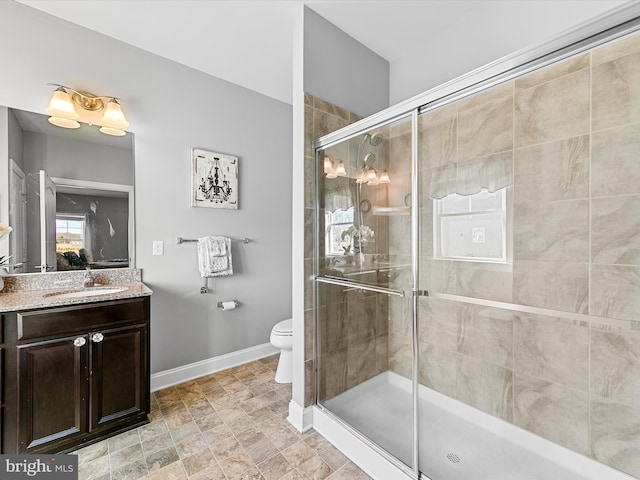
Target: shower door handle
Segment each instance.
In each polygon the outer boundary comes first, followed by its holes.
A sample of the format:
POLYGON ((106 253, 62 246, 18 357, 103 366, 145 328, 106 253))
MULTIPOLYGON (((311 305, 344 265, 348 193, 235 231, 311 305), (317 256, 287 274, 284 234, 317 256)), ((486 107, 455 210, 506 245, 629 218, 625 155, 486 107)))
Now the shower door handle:
POLYGON ((388 288, 369 285, 355 282, 324 277, 316 276, 315 281, 328 284, 337 285, 360 290, 368 291, 402 297, 406 296, 405 291, 401 290, 397 290, 388 288))

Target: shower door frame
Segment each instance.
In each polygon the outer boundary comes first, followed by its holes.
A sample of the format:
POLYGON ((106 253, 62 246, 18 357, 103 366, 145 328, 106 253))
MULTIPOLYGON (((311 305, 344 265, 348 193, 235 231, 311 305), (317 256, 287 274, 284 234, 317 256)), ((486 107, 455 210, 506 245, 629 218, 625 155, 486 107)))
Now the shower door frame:
MULTIPOLYGON (((413 478, 430 479, 420 468, 419 455, 418 356, 418 305, 419 297, 430 293, 419 289, 419 251, 420 241, 419 220, 420 187, 418 145, 418 116, 514 79, 520 77, 601 45, 640 30, 640 2, 624 5, 595 20, 584 24, 555 39, 533 48, 525 49, 479 68, 469 73, 315 140, 314 147, 316 161, 315 200, 316 217, 314 224, 315 249, 314 268, 314 310, 315 348, 316 394, 314 404, 372 449, 413 478), (319 404, 318 394, 319 370, 319 328, 317 314, 318 284, 323 283, 347 286, 357 286, 352 282, 322 277, 320 273, 319 230, 320 221, 319 156, 320 151, 395 121, 411 117, 411 223, 412 287, 411 292, 363 285, 363 289, 394 295, 412 296, 412 391, 413 413, 413 445, 412 466, 406 465, 319 404)), ((478 299, 478 304, 489 305, 500 303, 478 299)), ((448 298, 446 294, 437 294, 437 298, 448 298)))
MULTIPOLYGON (((315 247, 314 262, 314 306, 317 306, 319 284, 327 284, 340 286, 405 298, 412 297, 412 364, 412 384, 418 384, 418 364, 417 309, 418 298, 417 294, 418 270, 417 254, 419 247, 419 238, 414 238, 418 232, 413 226, 418 224, 411 218, 412 230, 412 240, 411 244, 412 258, 412 280, 411 291, 382 287, 329 277, 320 276, 320 231, 319 227, 321 223, 320 204, 320 180, 321 174, 319 170, 322 163, 319 159, 319 150, 353 139, 366 131, 358 131, 315 149, 316 168, 314 185, 315 195, 314 243, 315 247)), ((419 426, 417 419, 418 402, 417 398, 418 392, 417 388, 412 388, 413 429, 412 434, 413 441, 411 454, 412 458, 412 466, 408 466, 337 416, 332 413, 328 408, 319 403, 318 394, 320 390, 320 378, 317 373, 320 368, 320 362, 317 354, 320 350, 320 331, 316 307, 314 307, 315 350, 315 395, 314 404, 362 441, 375 450, 395 466, 416 479, 420 477, 418 466, 419 451, 416 439, 419 434, 419 426)), ((412 192, 416 191, 413 186, 419 184, 417 154, 418 111, 414 110, 390 117, 376 124, 377 128, 403 121, 411 124, 412 139, 411 168, 412 192)), ((412 212, 418 212, 417 206, 419 202, 418 195, 412 194, 411 199, 412 212)))

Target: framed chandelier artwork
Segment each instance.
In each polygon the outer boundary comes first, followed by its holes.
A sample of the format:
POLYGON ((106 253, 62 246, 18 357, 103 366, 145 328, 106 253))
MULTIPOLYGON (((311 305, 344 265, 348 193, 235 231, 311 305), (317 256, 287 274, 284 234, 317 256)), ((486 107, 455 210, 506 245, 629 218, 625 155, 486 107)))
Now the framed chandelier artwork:
POLYGON ((191 206, 213 208, 238 209, 238 157, 196 148, 192 148, 192 157, 191 196, 191 206))

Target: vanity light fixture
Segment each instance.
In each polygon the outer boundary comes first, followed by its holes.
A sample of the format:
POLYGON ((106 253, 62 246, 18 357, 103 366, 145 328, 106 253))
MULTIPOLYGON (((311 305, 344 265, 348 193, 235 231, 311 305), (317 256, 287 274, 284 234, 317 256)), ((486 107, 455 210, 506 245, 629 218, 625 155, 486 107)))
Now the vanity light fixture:
POLYGON ((384 184, 386 184, 391 183, 389 175, 387 171, 386 170, 382 170, 378 178, 379 183, 384 184))
POLYGON ((336 176, 334 172, 333 162, 332 158, 329 156, 325 156, 324 159, 323 168, 327 178, 337 178, 337 174, 336 176))
POLYGON ((129 125, 116 98, 109 96, 97 96, 90 93, 77 91, 69 87, 57 84, 48 84, 56 87, 48 107, 45 111, 50 115, 49 122, 63 128, 80 128, 79 122, 87 123, 91 125, 99 125, 101 132, 109 135, 120 136, 126 135, 125 130, 129 125), (106 106, 103 99, 108 99, 106 106), (99 112, 104 111, 101 118, 99 112))
POLYGON ((358 174, 356 182, 360 184, 366 183, 368 185, 373 186, 381 184, 387 184, 391 183, 389 175, 386 170, 377 170, 374 166, 377 157, 372 153, 368 153, 364 158, 363 165, 358 174))
POLYGON ((346 169, 342 160, 334 161, 332 157, 328 156, 325 156, 323 165, 324 171, 326 177, 331 179, 348 175, 347 174, 346 169))

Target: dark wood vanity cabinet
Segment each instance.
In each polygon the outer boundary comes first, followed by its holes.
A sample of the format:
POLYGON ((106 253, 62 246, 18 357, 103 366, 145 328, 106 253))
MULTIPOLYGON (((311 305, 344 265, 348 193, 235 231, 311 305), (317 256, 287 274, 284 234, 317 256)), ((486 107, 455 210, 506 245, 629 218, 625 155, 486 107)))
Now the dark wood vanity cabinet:
POLYGON ((150 404, 149 361, 149 296, 127 299, 5 314, 5 412, 2 453, 57 453, 71 450, 133 427, 147 423, 150 404))

